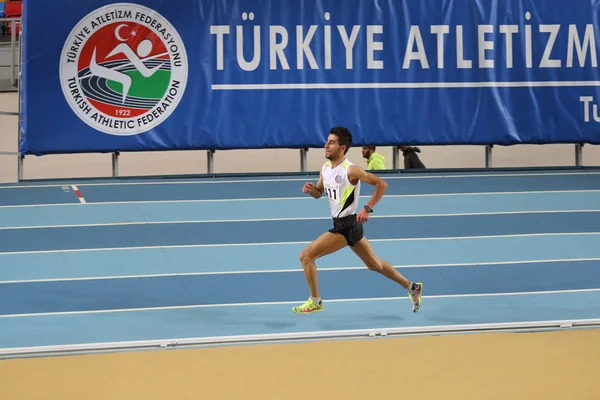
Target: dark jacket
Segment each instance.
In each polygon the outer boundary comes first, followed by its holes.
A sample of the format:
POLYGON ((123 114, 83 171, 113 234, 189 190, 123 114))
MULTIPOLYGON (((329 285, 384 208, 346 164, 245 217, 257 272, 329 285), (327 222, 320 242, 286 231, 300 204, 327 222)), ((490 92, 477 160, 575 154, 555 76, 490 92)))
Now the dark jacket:
POLYGON ((421 168, 425 169, 426 168, 420 159, 417 154, 421 152, 418 147, 410 147, 404 151, 403 149, 404 163, 405 169, 412 169, 421 168))

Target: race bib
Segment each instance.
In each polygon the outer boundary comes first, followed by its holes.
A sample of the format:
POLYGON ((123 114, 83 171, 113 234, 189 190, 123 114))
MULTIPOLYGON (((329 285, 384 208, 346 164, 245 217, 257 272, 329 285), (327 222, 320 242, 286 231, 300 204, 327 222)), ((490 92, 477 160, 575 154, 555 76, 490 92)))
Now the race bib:
POLYGON ((339 186, 337 185, 325 185, 325 192, 328 198, 328 200, 339 204, 340 200, 340 195, 339 186))

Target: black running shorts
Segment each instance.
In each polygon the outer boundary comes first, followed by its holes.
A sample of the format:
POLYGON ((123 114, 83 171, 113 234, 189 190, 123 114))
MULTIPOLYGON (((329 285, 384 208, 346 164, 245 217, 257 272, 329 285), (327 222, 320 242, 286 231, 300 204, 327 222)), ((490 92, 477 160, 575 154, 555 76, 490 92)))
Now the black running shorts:
POLYGON ((345 238, 349 246, 353 247, 359 241, 363 238, 363 228, 362 224, 358 223, 356 213, 348 216, 339 218, 333 218, 333 229, 330 229, 329 232, 334 233, 342 234, 345 238))

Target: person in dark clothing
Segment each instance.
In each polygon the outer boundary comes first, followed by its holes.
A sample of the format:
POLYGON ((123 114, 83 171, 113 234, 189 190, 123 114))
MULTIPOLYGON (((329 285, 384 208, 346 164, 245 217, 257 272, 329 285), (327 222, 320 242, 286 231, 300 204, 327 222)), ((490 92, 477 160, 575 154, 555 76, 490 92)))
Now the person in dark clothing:
POLYGON ((400 146, 400 150, 403 152, 405 169, 425 169, 426 167, 420 159, 417 153, 421 152, 418 147, 412 147, 404 145, 405 146, 400 146))

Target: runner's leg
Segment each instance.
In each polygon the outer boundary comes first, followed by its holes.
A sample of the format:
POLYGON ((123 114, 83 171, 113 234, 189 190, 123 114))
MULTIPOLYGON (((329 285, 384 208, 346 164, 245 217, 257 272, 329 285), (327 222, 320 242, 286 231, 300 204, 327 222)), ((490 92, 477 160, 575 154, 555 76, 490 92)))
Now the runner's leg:
POLYGON ((315 263, 315 260, 321 257, 335 252, 341 249, 347 245, 346 240, 343 235, 329 232, 325 232, 306 247, 301 253, 299 257, 303 267, 304 272, 310 291, 310 296, 314 298, 320 298, 320 294, 318 286, 318 275, 315 263))
POLYGON ((371 245, 365 237, 364 237, 351 248, 361 259, 370 270, 375 271, 400 284, 406 291, 413 305, 413 312, 417 312, 420 308, 423 287, 423 283, 413 283, 407 279, 388 262, 380 259, 375 253, 371 245))
POLYGON ((358 241, 354 247, 351 247, 353 251, 357 254, 368 268, 373 271, 378 272, 401 285, 406 289, 408 289, 411 282, 401 274, 388 262, 379 258, 375 253, 370 243, 365 236, 359 241, 358 241))

